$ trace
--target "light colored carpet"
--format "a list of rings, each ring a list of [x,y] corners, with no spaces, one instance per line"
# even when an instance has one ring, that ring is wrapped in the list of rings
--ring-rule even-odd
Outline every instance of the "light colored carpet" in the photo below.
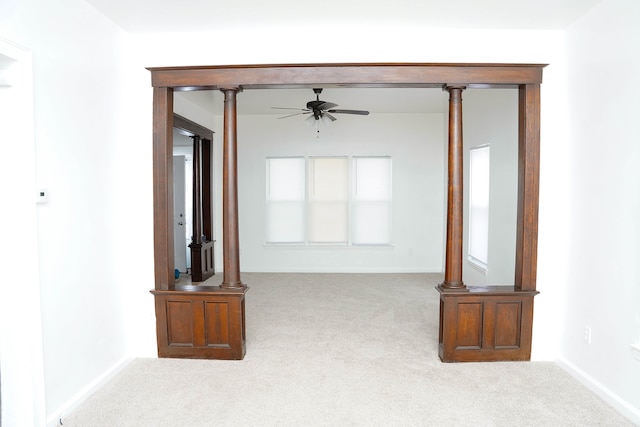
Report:
[[[438,295],[434,287],[441,279],[441,275],[419,274],[270,274],[246,273],[241,277],[251,288],[246,296],[247,324],[247,355],[243,361],[160,359],[136,359],[110,382],[63,420],[65,426],[617,426],[632,425],[629,421],[553,363],[525,362],[443,364],[437,357]]]

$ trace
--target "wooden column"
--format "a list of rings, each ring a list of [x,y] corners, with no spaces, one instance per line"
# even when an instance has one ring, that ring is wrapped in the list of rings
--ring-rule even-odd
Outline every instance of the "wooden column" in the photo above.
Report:
[[[222,88],[221,90],[224,94],[224,124],[223,147],[223,270],[223,281],[219,288],[228,289],[235,289],[244,287],[240,277],[238,211],[237,186],[237,105],[236,98],[239,88]]]
[[[173,89],[164,87],[154,87],[153,94],[153,169],[154,195],[153,199],[154,209],[154,255],[155,289],[169,290],[174,284],[174,254],[173,249],[174,245],[173,224],[173,132]]]
[[[202,194],[201,185],[202,181],[201,170],[201,156],[200,137],[196,135],[192,137],[193,141],[193,151],[192,196],[193,217],[192,218],[192,243],[197,245],[202,244]]]
[[[516,246],[515,289],[522,291],[536,291],[537,256],[539,171],[540,143],[540,84],[529,84],[519,86],[519,136],[518,159],[518,196]]]
[[[449,102],[448,168],[447,228],[446,245],[446,255],[444,281],[440,286],[444,289],[465,289],[462,277],[462,250],[463,228],[463,147],[462,124],[462,92],[465,88],[461,86],[446,86],[445,89],[450,93]]]

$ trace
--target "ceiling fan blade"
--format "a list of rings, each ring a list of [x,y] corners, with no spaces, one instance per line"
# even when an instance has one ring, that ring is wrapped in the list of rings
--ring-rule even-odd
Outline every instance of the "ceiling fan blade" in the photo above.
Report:
[[[323,102],[317,106],[318,109],[323,110],[327,110],[338,106],[339,105],[331,102]]]
[[[270,107],[273,109],[285,109],[289,110],[306,111],[310,111],[307,109],[299,108],[281,107]]]
[[[360,115],[369,115],[369,111],[361,110],[356,110],[336,109],[331,109],[327,111],[330,113],[351,114]]]
[[[296,113],[292,114],[283,116],[282,117],[278,117],[278,119],[281,119],[295,116],[300,115],[309,114],[312,112],[306,111],[302,111],[304,112]]]
[[[328,118],[332,122],[337,120],[337,118],[336,118],[327,112],[324,112],[322,116],[323,120],[325,117]]]

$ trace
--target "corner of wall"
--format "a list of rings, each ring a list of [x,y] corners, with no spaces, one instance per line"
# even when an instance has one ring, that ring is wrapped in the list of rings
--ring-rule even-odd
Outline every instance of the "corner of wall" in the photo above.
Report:
[[[640,425],[640,408],[635,407],[599,382],[578,367],[562,357],[555,361],[560,367],[606,402],[636,425]]]

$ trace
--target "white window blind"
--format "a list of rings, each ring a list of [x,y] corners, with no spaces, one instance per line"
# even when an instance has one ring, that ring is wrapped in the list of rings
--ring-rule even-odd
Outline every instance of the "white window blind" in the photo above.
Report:
[[[391,174],[391,157],[345,157],[267,158],[267,206],[266,243],[271,244],[303,243],[308,244],[368,245],[383,245],[391,243]]]
[[[356,157],[353,162],[354,166],[353,209],[353,229],[352,240],[354,244],[391,244],[391,159],[387,157],[372,158]]]
[[[470,156],[469,165],[470,169],[469,210],[469,236],[468,257],[470,261],[487,270],[488,261],[489,219],[489,199],[490,177],[490,146],[480,146],[470,150]]]
[[[332,243],[345,244],[348,240],[348,157],[335,157],[333,158],[309,158],[309,165],[309,243]]]
[[[268,158],[267,163],[267,221],[266,240],[270,243],[303,243],[305,238],[305,158]]]

